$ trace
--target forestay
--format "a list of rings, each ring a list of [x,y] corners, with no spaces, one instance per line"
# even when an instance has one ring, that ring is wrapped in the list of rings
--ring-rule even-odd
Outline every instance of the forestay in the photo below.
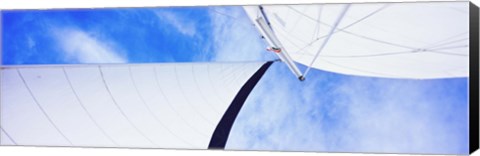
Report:
[[[291,5],[262,5],[263,9],[273,31],[294,61],[309,66],[311,62],[313,68],[350,75],[391,78],[405,78],[420,79],[468,77],[469,35],[468,2],[420,2],[418,3],[380,3],[346,4]],[[317,59],[313,63],[314,57],[327,37],[329,32],[344,10],[346,5],[350,5],[344,16],[339,23],[327,44],[320,52]],[[254,24],[258,27],[255,20],[263,16],[258,6],[245,6],[244,9]]]
[[[188,63],[154,64],[68,65],[8,66],[1,68],[1,145],[35,145],[58,146],[123,147],[207,149],[215,128],[239,90],[265,62],[247,62],[245,63]]]

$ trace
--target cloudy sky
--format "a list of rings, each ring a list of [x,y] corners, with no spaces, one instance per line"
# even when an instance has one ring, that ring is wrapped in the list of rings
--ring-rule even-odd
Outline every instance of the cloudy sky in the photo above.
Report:
[[[428,80],[386,79],[350,76],[317,70],[312,70],[307,81],[299,82],[282,63],[274,63],[261,80],[248,98],[233,127],[227,145],[228,149],[347,152],[436,153],[464,154],[468,152],[467,79],[463,78]],[[123,63],[177,62],[264,61],[276,59],[275,55],[265,51],[266,46],[241,7],[187,7],[181,8],[95,9],[80,10],[2,11],[2,64],[10,65],[29,64]],[[306,68],[300,65],[302,71]]]

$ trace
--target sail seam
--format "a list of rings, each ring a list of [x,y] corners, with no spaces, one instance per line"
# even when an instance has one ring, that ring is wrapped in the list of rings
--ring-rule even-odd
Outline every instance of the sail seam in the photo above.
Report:
[[[119,111],[120,113],[134,129],[148,141],[152,144],[158,146],[148,137],[134,124],[133,123],[123,110],[119,105],[113,96],[113,95],[110,90],[107,84],[103,73],[102,68],[101,66],[98,66],[99,71],[105,88],[110,96],[111,99],[116,107]]]
[[[205,93],[201,90],[197,79],[198,79],[196,75],[197,75],[195,71],[194,66],[191,66],[191,69],[192,75],[196,88],[200,94],[200,96],[207,104],[211,109],[212,107],[212,111],[214,111],[216,113],[220,114],[221,111],[217,110],[219,109],[214,106],[214,104],[213,106],[211,101],[207,100]]]
[[[46,111],[40,104],[34,95],[30,88],[26,82],[26,81],[21,73],[22,72],[18,69],[16,69],[17,72],[25,86],[32,98],[36,104],[39,108],[40,110],[51,124],[62,137],[71,145],[73,145],[73,144],[59,128],[53,121],[51,117],[50,117]]]
[[[81,107],[85,112],[89,118],[94,124],[102,133],[105,136],[114,144],[117,146],[118,146],[118,144],[117,142],[113,140],[113,138],[109,135],[107,133],[99,124],[93,117],[91,113],[88,111],[83,103],[80,99],[72,84],[68,75],[64,67],[62,69],[66,79],[76,99]]]
[[[2,127],[0,127],[0,130],[4,132],[4,133],[10,141],[13,141],[11,142],[15,145],[17,145],[17,143],[6,130]],[[0,144],[0,145],[4,145],[2,144]]]
[[[175,79],[176,82],[178,87],[180,88],[180,92],[183,98],[189,106],[193,107],[192,111],[196,113],[194,114],[198,114],[202,120],[207,121],[205,122],[211,125],[214,125],[214,123],[210,120],[207,119],[207,117],[205,117],[205,115],[198,111],[198,107],[187,97],[185,92],[185,88],[183,88],[181,83],[179,81],[180,76],[178,74],[178,70],[176,64],[173,69],[175,74],[174,74],[176,78]]]
[[[163,90],[160,84],[158,76],[157,68],[153,67],[155,79],[156,79],[156,83],[157,87],[162,95],[164,97],[169,108],[182,120],[184,124],[195,132],[201,135],[202,136],[207,137],[207,135],[202,132],[201,132],[193,126],[188,122],[187,121],[174,107],[175,106],[172,106],[171,102],[166,95]]]
[[[132,71],[131,70],[131,66],[128,67],[129,73],[129,75],[134,86],[136,92],[142,102],[142,103],[145,107],[149,113],[157,123],[167,130],[167,131],[175,137],[179,139],[183,142],[190,146],[194,146],[193,145],[189,143],[185,140],[172,132],[168,127],[164,125],[164,123],[160,121],[156,115],[155,116],[151,108],[147,104],[146,100],[145,99],[140,93],[139,88],[138,90],[137,84],[133,77]]]

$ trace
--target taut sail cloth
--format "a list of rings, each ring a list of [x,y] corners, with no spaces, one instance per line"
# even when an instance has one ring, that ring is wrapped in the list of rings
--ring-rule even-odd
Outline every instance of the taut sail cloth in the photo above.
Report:
[[[468,77],[469,35],[468,2],[419,2],[417,3],[381,3],[347,4],[299,5],[281,5],[243,6],[246,12],[251,20],[259,30],[263,29],[257,20],[264,20],[269,26],[277,39],[281,42],[282,50],[290,55],[293,61],[318,69],[350,75],[391,78],[405,78],[420,79]],[[326,41],[332,28],[332,33],[327,43],[321,48]],[[339,23],[335,28],[335,22]]]
[[[246,62],[244,63],[176,63],[154,64],[119,64],[87,65],[48,65],[26,66],[4,66],[1,70],[1,145],[85,146],[102,147],[178,148],[200,149],[213,148],[222,148],[222,142],[226,142],[233,121],[229,121],[233,116],[234,120],[238,111],[236,107],[241,106],[249,92],[272,62]],[[231,114],[225,116],[226,111]]]

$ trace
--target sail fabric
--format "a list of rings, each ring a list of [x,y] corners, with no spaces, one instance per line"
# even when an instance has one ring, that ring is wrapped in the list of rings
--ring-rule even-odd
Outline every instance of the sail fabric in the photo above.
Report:
[[[207,149],[213,133],[217,125],[237,93],[247,81],[265,62],[245,62],[243,63],[181,63],[147,64],[59,65],[17,66],[6,66],[1,69],[1,145],[78,146],[101,147],[173,148]]]
[[[285,50],[291,56],[294,61],[317,69],[349,75],[390,78],[401,78],[422,79],[468,77],[469,36],[468,1],[463,2],[428,2],[406,3],[380,3],[346,4],[289,5],[263,5],[263,14],[259,6],[243,6],[253,24],[258,25],[255,20],[261,17],[268,20],[273,31]],[[319,53],[318,58],[312,63],[319,50],[335,23],[340,17],[346,7],[346,12],[323,49]]]

